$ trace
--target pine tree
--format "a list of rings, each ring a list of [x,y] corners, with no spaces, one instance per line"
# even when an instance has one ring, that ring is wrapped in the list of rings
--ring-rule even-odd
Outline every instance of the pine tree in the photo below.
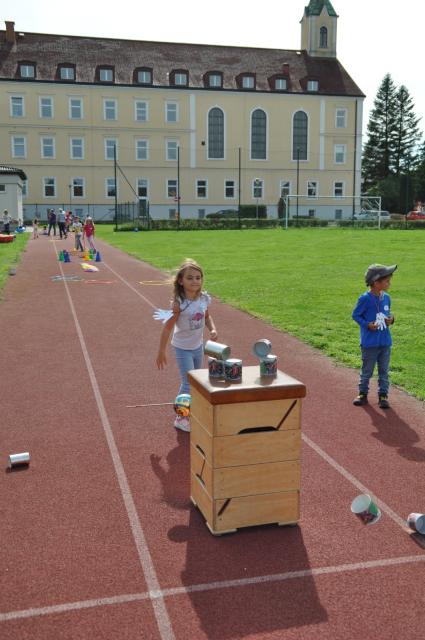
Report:
[[[370,116],[367,128],[368,139],[364,148],[363,159],[363,169],[364,187],[366,191],[391,174],[391,163],[396,143],[397,109],[397,89],[391,77],[388,73],[384,78],[378,90]]]
[[[391,164],[391,169],[397,176],[403,173],[412,171],[414,169],[418,159],[418,147],[421,136],[418,125],[420,119],[415,116],[413,101],[406,87],[402,85],[398,90],[396,96],[397,118],[395,144],[394,153]]]

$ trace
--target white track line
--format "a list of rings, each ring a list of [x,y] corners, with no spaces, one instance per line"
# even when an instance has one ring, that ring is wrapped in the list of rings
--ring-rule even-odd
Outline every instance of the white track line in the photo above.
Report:
[[[62,604],[0,613],[0,622],[11,620],[58,614],[71,611],[141,601],[149,599],[154,600],[200,592],[248,586],[258,584],[264,584],[296,579],[309,578],[324,575],[347,573],[362,570],[369,570],[402,565],[419,563],[425,561],[425,556],[406,556],[402,557],[385,559],[333,566],[328,566],[310,569],[232,580],[190,585],[185,587],[170,588],[159,591],[136,593]]]
[[[123,499],[127,512],[133,536],[146,582],[150,593],[160,593],[160,587],[143,531],[125,472],[114,438],[112,430],[86,344],[70,293],[68,283],[64,279],[64,285],[82,351],[101,420]],[[154,598],[152,603],[161,638],[165,640],[174,640],[174,635],[164,601],[162,597]],[[59,263],[62,274],[64,275],[62,264]]]

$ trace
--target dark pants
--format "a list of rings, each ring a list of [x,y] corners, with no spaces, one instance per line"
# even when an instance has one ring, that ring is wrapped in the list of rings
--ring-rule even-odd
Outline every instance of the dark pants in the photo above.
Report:
[[[50,232],[53,227],[54,235],[55,237],[56,235],[56,222],[49,222],[48,229],[48,236],[50,236]]]
[[[10,233],[10,223],[5,223],[4,226],[4,233],[9,235]]]
[[[377,363],[378,371],[378,393],[387,395],[389,388],[389,367],[391,350],[391,346],[376,347],[361,348],[362,358],[362,369],[360,374],[359,387],[359,392],[367,394],[369,389],[369,381],[373,374],[375,366]]]
[[[67,235],[65,226],[65,222],[58,222],[59,231],[61,240],[63,235],[64,235],[66,239]]]

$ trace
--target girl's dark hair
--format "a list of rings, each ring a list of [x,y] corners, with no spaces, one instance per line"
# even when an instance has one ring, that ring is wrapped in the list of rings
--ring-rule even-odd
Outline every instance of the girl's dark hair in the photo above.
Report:
[[[184,290],[183,286],[180,281],[184,273],[187,269],[192,268],[200,272],[202,280],[204,276],[203,271],[200,265],[195,261],[187,257],[182,264],[178,268],[173,279],[173,301],[178,302],[184,299]]]

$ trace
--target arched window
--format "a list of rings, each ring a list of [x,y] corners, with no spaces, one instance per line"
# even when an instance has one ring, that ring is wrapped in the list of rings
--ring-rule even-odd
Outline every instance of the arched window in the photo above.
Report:
[[[251,159],[267,159],[267,117],[265,112],[261,109],[257,109],[252,113],[251,120]]]
[[[307,160],[308,127],[308,115],[303,111],[297,111],[293,117],[293,134],[292,157],[293,160]]]
[[[321,27],[320,30],[320,45],[319,43],[320,48],[327,48],[328,46],[328,32],[326,27]]]
[[[208,118],[208,157],[215,159],[224,159],[224,113],[220,108],[214,107],[209,111]]]

